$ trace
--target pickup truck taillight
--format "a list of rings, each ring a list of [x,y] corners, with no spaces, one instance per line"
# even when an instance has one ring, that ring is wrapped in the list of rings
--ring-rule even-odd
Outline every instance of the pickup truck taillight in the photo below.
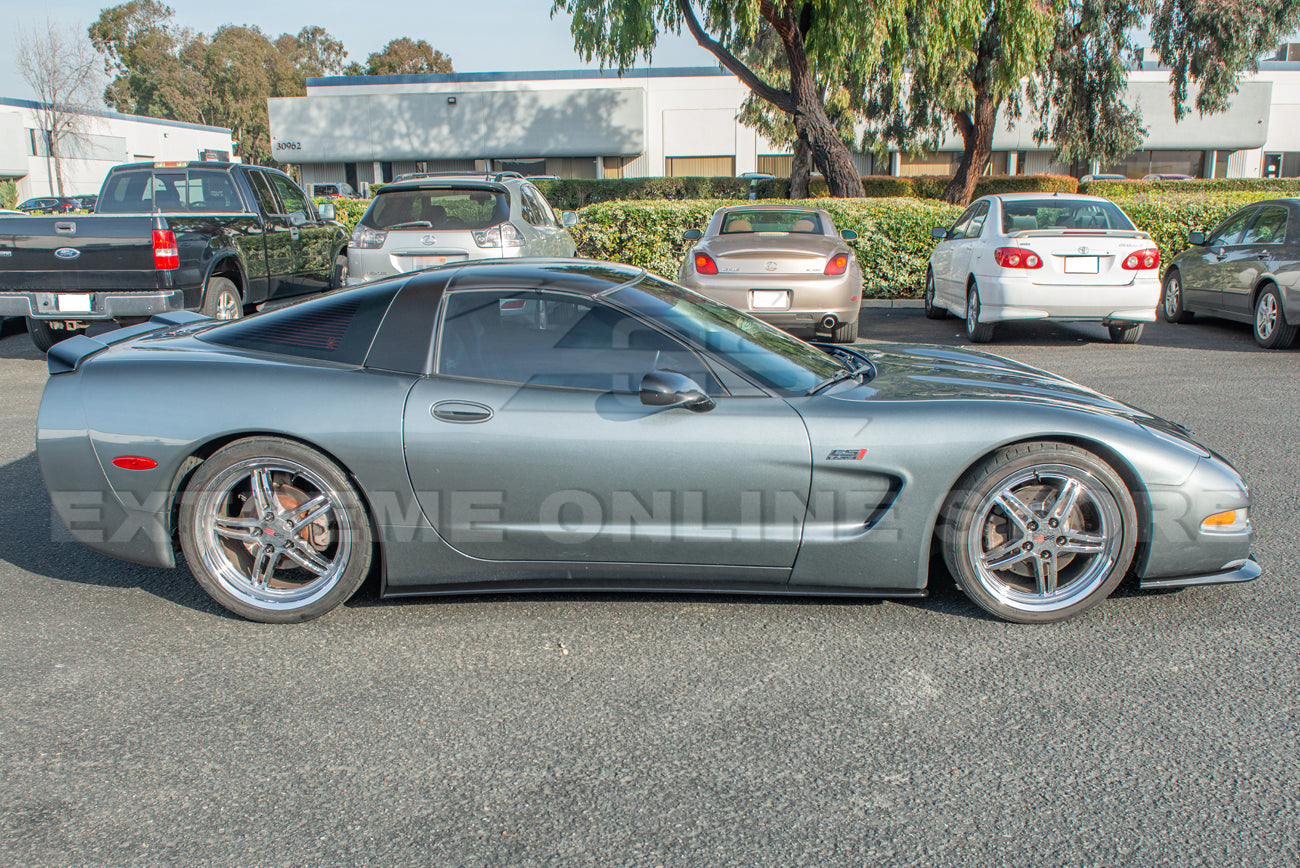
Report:
[[[152,230],[154,261],[156,270],[170,270],[179,268],[179,254],[173,230]]]

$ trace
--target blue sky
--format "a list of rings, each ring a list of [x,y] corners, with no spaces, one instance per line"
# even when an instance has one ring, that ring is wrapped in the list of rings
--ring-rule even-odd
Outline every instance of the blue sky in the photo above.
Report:
[[[170,0],[179,24],[209,33],[223,24],[255,24],[271,35],[297,31],[307,25],[320,25],[345,44],[350,60],[361,60],[391,39],[402,36],[428,41],[433,47],[450,55],[458,72],[552,69],[571,69],[587,67],[574,52],[567,17],[550,18],[551,0],[368,0],[282,0],[278,2],[239,0],[199,3],[188,0]],[[30,98],[30,90],[14,67],[15,30],[50,20],[84,28],[97,18],[101,9],[115,4],[101,0],[0,0],[0,19],[8,25],[0,39],[0,96]],[[654,55],[654,66],[713,66],[713,57],[688,37],[669,36],[662,40]]]

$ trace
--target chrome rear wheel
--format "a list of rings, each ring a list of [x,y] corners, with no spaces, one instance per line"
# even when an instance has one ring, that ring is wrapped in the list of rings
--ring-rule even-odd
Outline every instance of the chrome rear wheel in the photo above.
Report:
[[[348,480],[330,461],[295,443],[258,437],[221,449],[197,470],[182,502],[181,539],[186,559],[201,585],[223,606],[243,616],[262,621],[301,621],[323,614],[351,595],[363,580],[370,561],[370,533],[364,511]]]

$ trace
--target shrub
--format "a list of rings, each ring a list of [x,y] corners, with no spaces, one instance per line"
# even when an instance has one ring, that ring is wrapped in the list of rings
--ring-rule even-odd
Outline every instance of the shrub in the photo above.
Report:
[[[370,204],[371,199],[321,198],[317,198],[313,200],[317,205],[329,203],[334,205],[336,209],[336,219],[346,227],[349,232],[353,230]]]
[[[0,208],[13,209],[16,205],[18,201],[16,183],[13,179],[0,180]]]
[[[1042,174],[1038,175],[1017,175],[1013,176],[999,175],[982,176],[976,183],[974,198],[987,195],[1022,192],[1050,192],[1074,193],[1079,191],[1079,182],[1071,176]],[[940,199],[951,180],[950,176],[918,176],[910,179],[917,197],[927,199]]]
[[[934,226],[951,224],[960,211],[956,206],[907,198],[880,199],[831,199],[803,200],[792,204],[825,208],[840,230],[851,229],[859,234],[853,243],[864,277],[864,297],[890,298],[916,296],[922,287],[928,256],[934,242],[929,233]],[[580,224],[573,229],[581,256],[639,265],[673,280],[691,244],[680,237],[687,228],[703,229],[715,208],[743,201],[728,202],[691,200],[665,203],[615,202],[592,205],[582,210]]]
[[[751,189],[751,179],[724,177],[652,177],[644,178],[568,179],[536,179],[532,181],[555,209],[575,210],[594,203],[623,200],[747,199]]]
[[[1255,194],[1256,199],[1300,195],[1300,178],[1269,179],[1253,178],[1225,178],[1176,181],[1107,180],[1080,182],[1079,192],[1118,200],[1156,195],[1162,198],[1169,194],[1180,195],[1195,195],[1229,193],[1246,193]]]

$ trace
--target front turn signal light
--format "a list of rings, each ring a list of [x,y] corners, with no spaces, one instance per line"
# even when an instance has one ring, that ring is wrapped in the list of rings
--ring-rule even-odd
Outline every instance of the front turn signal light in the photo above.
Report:
[[[1228,533],[1239,532],[1249,529],[1248,509],[1242,508],[1222,512],[1211,515],[1204,519],[1201,524],[1202,531],[1214,533]]]

